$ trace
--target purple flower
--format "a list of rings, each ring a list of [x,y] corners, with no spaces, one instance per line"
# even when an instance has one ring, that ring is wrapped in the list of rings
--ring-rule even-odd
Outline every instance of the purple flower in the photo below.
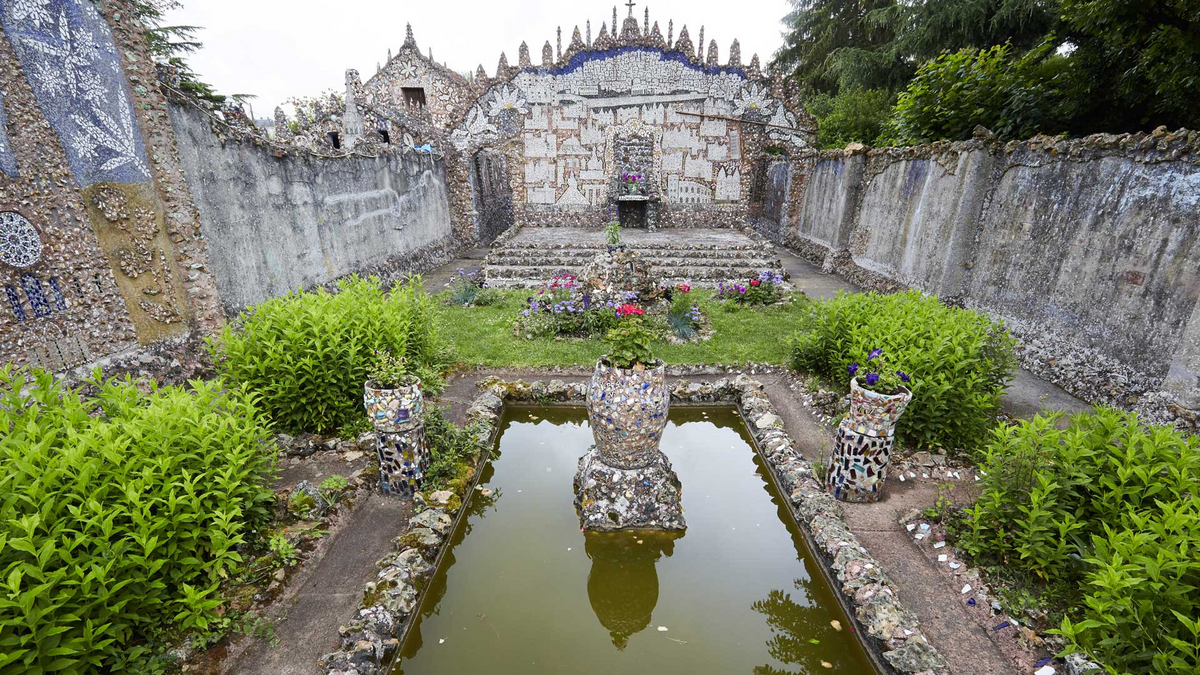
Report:
[[[882,355],[882,348],[877,348],[870,351],[869,355],[867,360],[870,361]]]
[[[896,370],[896,374],[905,384],[910,383],[911,379],[910,376],[902,371]]]
[[[859,368],[859,363],[855,362],[848,367],[848,372],[850,377],[853,377]]]
[[[878,381],[880,376],[876,373],[872,372],[866,376],[866,382],[868,386],[875,385]]]

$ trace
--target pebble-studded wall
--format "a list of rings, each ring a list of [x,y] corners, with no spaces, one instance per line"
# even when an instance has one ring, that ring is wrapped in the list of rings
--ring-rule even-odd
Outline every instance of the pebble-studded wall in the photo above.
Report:
[[[94,3],[88,0],[48,0],[0,4],[0,82],[4,90],[0,158],[0,356],[8,362],[37,364],[56,371],[143,344],[214,328],[220,320],[215,289],[205,267],[205,249],[195,227],[196,214],[174,158],[174,140],[165,121],[165,103],[154,84],[154,69],[142,31],[127,0]]]
[[[719,64],[716,42],[694,48],[685,26],[676,41],[672,22],[664,39],[657,22],[651,26],[648,11],[641,22],[630,13],[616,36],[603,24],[595,41],[576,30],[566,50],[543,45],[541,66],[534,66],[523,43],[514,68],[503,54],[494,79],[480,71],[474,82],[479,97],[462,109],[449,137],[459,163],[468,163],[480,148],[506,154],[517,225],[597,226],[615,216],[616,198],[624,188],[619,178],[622,171],[646,167],[642,191],[661,205],[659,226],[737,227],[746,224],[752,178],[766,145],[787,153],[811,147],[815,127],[795,95],[785,96],[781,80],[762,76],[757,56],[744,67],[737,41],[732,44],[727,65]],[[479,228],[479,214],[470,209],[471,196],[456,190],[461,216]],[[628,153],[644,146],[650,157],[633,160]],[[766,144],[745,143],[746,136],[765,139]]]

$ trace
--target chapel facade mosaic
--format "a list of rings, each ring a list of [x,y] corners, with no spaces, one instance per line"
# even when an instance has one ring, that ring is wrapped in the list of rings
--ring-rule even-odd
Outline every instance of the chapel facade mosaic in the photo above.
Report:
[[[541,66],[531,64],[528,47],[522,44],[517,67],[509,67],[503,54],[495,78],[476,78],[478,97],[463,109],[448,138],[451,147],[466,158],[483,148],[495,148],[509,155],[518,224],[598,225],[614,211],[623,170],[645,174],[651,198],[663,204],[662,219],[664,225],[737,226],[745,222],[750,177],[762,148],[743,141],[748,126],[784,152],[812,148],[814,126],[796,97],[787,102],[780,79],[763,77],[756,55],[748,67],[741,63],[740,46],[734,41],[726,64],[719,63],[715,40],[703,54],[703,28],[699,48],[694,48],[685,26],[675,40],[673,22],[664,38],[657,23],[650,24],[648,9],[641,22],[630,13],[615,36],[604,23],[593,41],[589,22],[585,39],[577,27],[565,53],[560,36],[556,51],[548,42],[543,46]],[[630,138],[645,139],[650,156],[632,162],[624,150]]]

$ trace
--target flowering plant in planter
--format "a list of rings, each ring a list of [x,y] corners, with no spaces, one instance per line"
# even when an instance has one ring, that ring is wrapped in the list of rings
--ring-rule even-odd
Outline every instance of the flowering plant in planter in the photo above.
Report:
[[[650,348],[650,343],[653,337],[650,331],[646,329],[639,318],[623,321],[619,326],[608,331],[604,339],[611,349],[605,360],[608,364],[617,368],[637,370],[641,371],[655,366],[656,360]],[[636,308],[637,312],[625,315],[637,317],[645,312]]]
[[[752,305],[766,305],[776,303],[783,295],[783,276],[778,272],[771,270],[764,270],[756,277],[744,281],[722,282],[718,284],[717,299],[731,301],[737,304]]]
[[[625,185],[626,189],[629,194],[636,194],[638,185],[645,177],[644,174],[625,171],[621,173],[621,180]]]
[[[906,373],[891,366],[888,358],[884,356],[882,348],[874,348],[868,353],[865,367],[856,362],[852,362],[847,369],[849,377],[857,378],[859,387],[885,395],[892,395],[901,392],[902,388],[911,386],[911,377]]]

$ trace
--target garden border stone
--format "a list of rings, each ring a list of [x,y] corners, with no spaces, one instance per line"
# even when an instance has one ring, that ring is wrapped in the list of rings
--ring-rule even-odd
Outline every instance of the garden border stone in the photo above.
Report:
[[[780,493],[787,496],[790,510],[828,583],[842,591],[837,597],[878,672],[923,675],[949,675],[946,659],[927,640],[914,613],[900,602],[895,585],[842,519],[840,505],[822,488],[781,423],[779,415],[761,383],[740,372],[736,377],[699,382],[680,380],[671,385],[672,404],[691,405],[732,404],[737,408],[753,438],[756,451],[766,460]],[[320,659],[327,675],[366,675],[386,672],[412,626],[412,616],[424,599],[428,581],[445,553],[445,543],[465,514],[462,506],[454,516],[439,508],[415,515],[409,522],[420,541],[408,535],[395,539],[397,551],[381,560],[379,576],[365,586],[363,607],[353,621],[339,628],[343,648]],[[480,465],[489,460],[505,404],[583,405],[588,386],[586,382],[504,380],[489,376],[477,384],[483,390],[466,413],[469,421],[482,423],[475,440]]]

